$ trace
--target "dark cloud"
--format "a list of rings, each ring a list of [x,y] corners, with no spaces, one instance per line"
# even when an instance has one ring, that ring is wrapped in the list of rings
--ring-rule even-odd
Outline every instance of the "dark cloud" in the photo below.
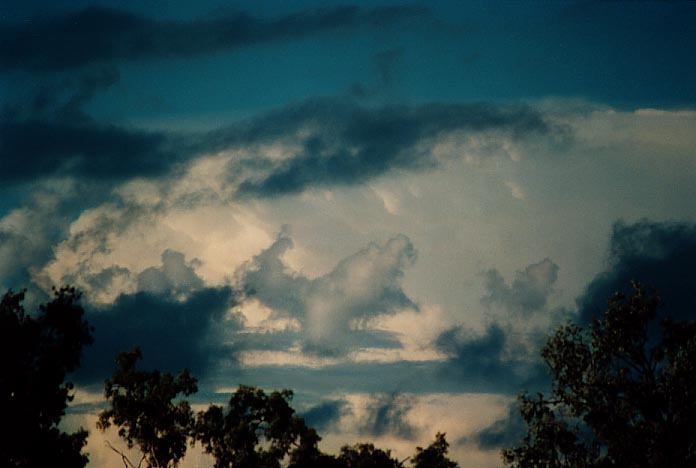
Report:
[[[321,403],[310,408],[301,415],[308,425],[316,429],[320,433],[328,432],[337,427],[341,417],[347,409],[347,402],[340,400],[329,400]]]
[[[500,305],[511,311],[518,311],[526,315],[541,310],[546,306],[548,297],[553,290],[553,286],[556,281],[559,268],[554,262],[547,258],[539,262],[528,266],[522,271],[518,271],[514,280],[511,285],[507,284],[499,272],[495,269],[490,269],[485,274],[486,286],[486,294],[481,300],[485,306]]]
[[[232,350],[224,347],[220,338],[214,335],[225,327],[232,331],[241,327],[237,321],[224,321],[225,313],[234,303],[235,293],[230,287],[201,289],[182,301],[145,292],[119,296],[112,306],[91,311],[87,316],[89,323],[94,326],[95,343],[85,354],[82,367],[78,370],[77,379],[81,381],[94,382],[111,375],[114,369],[114,359],[119,352],[130,350],[135,346],[140,346],[144,354],[144,367],[174,372],[184,368],[191,368],[196,376],[203,376],[213,362],[234,358]]]
[[[503,352],[505,347],[506,337],[504,331],[496,324],[487,329],[484,335],[471,337],[466,335],[462,327],[454,327],[442,333],[437,339],[435,344],[439,350],[449,356],[453,369],[467,377],[481,378],[492,381],[502,378],[511,371],[508,364],[503,361]]]
[[[112,305],[104,306],[88,306],[87,320],[94,328],[95,343],[85,354],[82,368],[78,371],[77,378],[88,383],[105,378],[112,373],[116,354],[140,346],[144,354],[143,363],[145,367],[174,372],[186,367],[192,369],[197,376],[203,376],[212,364],[234,359],[234,351],[230,346],[222,345],[229,336],[241,328],[240,319],[227,313],[237,302],[238,294],[231,287],[204,287],[202,280],[195,273],[191,263],[186,263],[182,254],[168,249],[162,256],[162,266],[158,268],[149,268],[139,274],[137,283],[140,290],[136,294],[121,294]],[[112,267],[97,278],[101,281],[110,281],[111,275],[124,273],[121,268],[115,271]]]
[[[0,180],[4,183],[16,183],[49,176],[66,176],[107,180],[121,180],[138,176],[158,176],[166,173],[186,156],[178,151],[168,135],[111,125],[66,123],[35,120],[31,121],[0,121]]]
[[[8,212],[5,216],[0,218],[0,287],[20,289],[25,288],[34,289],[33,280],[38,269],[54,257],[54,245],[67,235],[70,222],[83,207],[83,203],[90,203],[94,198],[87,194],[83,194],[81,190],[90,191],[84,184],[57,182],[52,184],[32,184],[30,195],[23,201],[24,205]]]
[[[161,177],[198,155],[242,147],[249,149],[253,156],[232,160],[226,174],[238,197],[270,197],[298,193],[314,187],[358,184],[396,170],[416,171],[436,167],[439,163],[429,149],[437,136],[454,131],[469,133],[500,131],[512,138],[547,137],[551,140],[564,132],[547,123],[541,113],[528,107],[498,107],[479,104],[430,104],[413,107],[400,106],[376,108],[363,107],[348,99],[311,99],[220,130],[185,134],[152,131],[91,121],[80,108],[97,86],[92,82],[73,91],[70,96],[42,113],[26,118],[6,112],[0,120],[0,180],[5,183],[17,183],[43,177],[68,176],[105,181],[120,181],[135,177]],[[278,143],[299,146],[300,150],[281,160],[264,153],[264,145]],[[73,118],[56,118],[62,114]]]
[[[412,408],[414,403],[411,397],[396,393],[379,396],[376,402],[368,407],[368,419],[362,429],[375,437],[387,435],[397,436],[404,439],[413,439],[416,437],[418,430],[406,420],[406,415]]]
[[[300,141],[302,149],[286,159],[279,160],[257,153],[253,160],[236,161],[230,168],[230,174],[238,185],[238,195],[269,197],[297,193],[312,187],[356,184],[395,170],[421,170],[438,166],[439,162],[427,148],[435,143],[431,140],[452,131],[471,132],[501,131],[513,138],[558,135],[560,130],[547,123],[541,113],[528,107],[498,107],[481,104],[428,104],[415,107],[393,106],[374,109],[360,106],[348,99],[314,99],[263,117],[241,131],[237,128],[217,132],[206,139],[206,145],[221,147],[251,137],[269,140],[298,134],[301,129],[307,136]]]
[[[305,351],[317,354],[342,355],[354,347],[367,345],[398,346],[398,341],[386,334],[367,330],[355,329],[355,322],[363,321],[382,314],[389,314],[406,309],[417,309],[417,305],[402,291],[401,282],[405,268],[415,261],[415,250],[409,239],[401,234],[382,245],[374,244],[340,261],[332,271],[317,278],[309,279],[289,269],[282,260],[282,255],[293,246],[287,231],[282,231],[272,245],[241,267],[236,274],[237,280],[248,297],[256,299],[271,309],[276,316],[297,319],[302,327],[302,340]]]
[[[499,386],[501,382],[515,382],[516,387],[514,392],[518,392],[522,389],[532,390],[542,387],[547,380],[546,372],[537,359],[528,355],[527,350],[518,348],[509,336],[509,332],[504,329],[501,324],[493,323],[487,329],[483,335],[473,335],[460,326],[451,328],[440,334],[435,343],[436,347],[450,358],[442,366],[441,372],[451,379],[472,380],[493,388]]]
[[[202,19],[185,22],[157,20],[122,10],[94,6],[55,17],[37,17],[18,24],[0,26],[0,67],[5,69],[46,70],[59,70],[109,62],[188,57],[272,42],[283,41],[347,27],[366,25],[382,26],[398,20],[421,17],[427,13],[425,8],[417,6],[399,6],[368,8],[345,6],[301,11],[278,18],[262,19],[242,13],[218,19]]]
[[[498,450],[502,447],[509,447],[519,443],[526,433],[526,425],[520,413],[519,403],[515,402],[508,407],[508,414],[497,420],[489,426],[462,440],[461,442],[466,442],[473,441],[480,447],[487,450]]]
[[[586,288],[583,294],[577,301],[580,322],[586,324],[605,310],[609,297],[615,292],[630,293],[630,281],[635,280],[649,288],[654,288],[662,298],[663,312],[679,320],[692,320],[696,318],[696,297],[693,292],[696,288],[696,224],[671,222],[661,223],[644,220],[631,224],[618,222],[614,225],[611,237],[606,270],[595,277]]]
[[[84,111],[84,106],[92,100],[98,92],[109,88],[119,81],[120,77],[118,69],[113,66],[100,66],[90,68],[77,72],[42,75],[38,77],[22,77],[12,90],[3,104],[2,115],[4,121],[30,121],[35,120],[85,123],[91,119]]]

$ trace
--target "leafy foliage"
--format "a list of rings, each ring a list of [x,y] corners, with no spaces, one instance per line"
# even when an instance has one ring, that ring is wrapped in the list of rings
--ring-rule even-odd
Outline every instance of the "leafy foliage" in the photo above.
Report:
[[[185,453],[194,419],[192,410],[187,400],[176,398],[181,394],[188,396],[197,391],[197,381],[186,369],[176,376],[158,371],[141,371],[136,369],[137,362],[142,356],[140,349],[136,348],[130,352],[120,353],[116,359],[117,369],[112,378],[105,381],[105,396],[111,407],[100,414],[98,427],[104,430],[113,424],[119,427],[119,435],[124,438],[130,448],[137,444],[147,464],[152,467],[163,468],[176,466]]]
[[[195,430],[197,439],[201,441],[206,451],[215,457],[215,468],[277,468],[285,456],[290,455],[295,466],[301,466],[304,459],[308,459],[319,455],[316,445],[319,439],[315,431],[306,426],[303,419],[295,415],[295,411],[288,405],[293,395],[290,390],[275,391],[268,395],[260,389],[247,386],[240,386],[230,399],[226,413],[221,406],[213,405],[197,416]]]
[[[399,468],[401,465],[398,460],[392,458],[390,451],[377,448],[372,443],[360,443],[355,445],[342,447],[341,452],[338,458],[344,468]]]
[[[586,331],[571,323],[561,327],[545,346],[541,354],[552,372],[553,384],[552,397],[521,395],[521,414],[529,427],[521,446],[503,451],[504,460],[513,467],[669,467],[696,466],[696,324],[689,322],[674,322],[666,319],[657,324],[659,300],[655,295],[646,295],[639,285],[635,284],[633,293],[629,298],[617,293],[611,298],[603,318],[595,320]]]
[[[414,468],[458,468],[459,465],[455,462],[447,458],[447,455],[449,444],[446,440],[444,433],[437,433],[434,441],[426,448],[417,447],[415,456],[412,458],[411,462],[414,466]]]
[[[8,291],[0,301],[0,404],[5,422],[0,430],[0,465],[17,468],[46,466],[63,467],[84,467],[89,459],[81,452],[86,442],[87,432],[82,429],[72,434],[65,433],[58,426],[69,402],[73,400],[72,383],[66,381],[66,375],[79,365],[82,348],[92,342],[92,331],[83,317],[85,312],[79,304],[80,294],[73,288],[65,287],[55,291],[53,300],[42,306],[35,317],[26,314],[22,305],[24,292],[15,293]]]

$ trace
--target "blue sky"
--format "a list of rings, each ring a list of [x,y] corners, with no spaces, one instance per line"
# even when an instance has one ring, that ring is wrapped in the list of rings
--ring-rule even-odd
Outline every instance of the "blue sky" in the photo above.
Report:
[[[669,312],[685,319],[695,309],[687,294],[696,284],[696,212],[693,201],[696,172],[696,4],[689,2],[191,2],[4,2],[0,19],[0,287],[28,290],[35,301],[44,300],[52,285],[70,283],[81,288],[97,338],[76,378],[79,392],[66,424],[89,426],[92,466],[119,466],[102,442],[118,438],[94,429],[103,378],[110,373],[112,355],[140,343],[148,366],[174,370],[188,365],[202,380],[197,403],[220,402],[239,384],[294,388],[297,408],[321,429],[323,449],[334,451],[343,444],[369,439],[404,456],[445,430],[460,466],[498,466],[500,446],[514,442],[516,423],[508,408],[518,391],[543,388],[547,381],[537,355],[545,336],[566,319],[585,323],[602,308],[609,294],[636,279],[659,288]],[[211,461],[194,449],[182,466],[209,466]]]

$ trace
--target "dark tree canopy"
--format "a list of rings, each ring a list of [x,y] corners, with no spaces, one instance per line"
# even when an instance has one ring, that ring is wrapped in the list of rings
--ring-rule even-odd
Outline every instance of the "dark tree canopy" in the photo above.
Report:
[[[361,443],[351,446],[346,446],[342,447],[341,452],[338,458],[344,468],[398,468],[402,465],[399,461],[392,457],[390,451],[377,448],[371,443]]]
[[[116,359],[117,369],[111,379],[105,381],[105,396],[111,407],[100,414],[98,427],[104,430],[112,424],[119,427],[119,434],[127,443],[130,449],[136,444],[142,453],[143,459],[150,467],[163,468],[176,466],[185,453],[194,418],[192,409],[186,400],[177,397],[181,394],[187,397],[197,391],[197,381],[186,369],[176,376],[158,371],[141,371],[136,369],[137,362],[142,356],[139,347],[130,352],[120,353]],[[127,459],[123,457],[125,464]]]
[[[541,354],[551,370],[553,385],[550,397],[521,395],[521,413],[528,426],[528,432],[520,446],[503,451],[504,460],[513,467],[622,467],[631,468],[696,466],[696,325],[692,322],[674,322],[668,319],[658,320],[659,300],[655,295],[647,295],[639,285],[634,284],[632,296],[617,294],[610,299],[604,318],[596,319],[586,331],[572,324],[561,327],[545,346]]]
[[[22,303],[25,293],[8,291],[0,301],[0,401],[4,422],[0,431],[0,465],[16,468],[49,467],[84,467],[88,460],[87,455],[82,452],[88,433],[82,429],[72,434],[65,433],[58,426],[69,402],[73,399],[71,383],[66,381],[66,375],[75,369],[80,363],[82,348],[92,342],[92,331],[83,317],[85,312],[79,304],[80,294],[72,288],[66,287],[54,291],[54,299],[41,307],[35,316],[26,315]]]
[[[416,447],[416,453],[411,461],[415,468],[457,468],[460,466],[457,463],[447,458],[447,455],[449,444],[446,440],[444,433],[437,433],[434,441],[426,448]]]
[[[202,443],[205,450],[215,457],[215,468],[278,468],[282,460],[289,455],[293,464],[298,467],[318,457],[319,453],[316,447],[319,437],[313,429],[307,427],[303,419],[295,414],[294,410],[289,404],[293,393],[289,390],[275,391],[267,395],[262,389],[246,386],[241,386],[232,396],[226,409],[216,405],[211,405],[208,410],[199,414],[195,426],[196,438]]]

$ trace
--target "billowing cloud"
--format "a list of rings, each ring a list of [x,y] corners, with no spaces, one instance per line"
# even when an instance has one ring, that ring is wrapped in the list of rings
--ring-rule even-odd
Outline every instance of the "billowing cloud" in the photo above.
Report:
[[[25,205],[11,210],[0,218],[0,287],[18,289],[31,287],[32,276],[40,266],[51,259],[53,254],[52,246],[67,234],[69,226],[68,220],[81,205],[79,194],[83,187],[69,180],[56,180],[49,184],[36,184]],[[86,196],[81,201],[90,198]]]
[[[146,269],[137,276],[138,292],[119,295],[112,304],[88,307],[87,321],[94,327],[95,344],[85,355],[83,365],[78,372],[78,380],[88,382],[98,381],[111,374],[115,357],[120,352],[140,346],[144,354],[143,366],[173,372],[189,367],[199,377],[205,374],[213,364],[235,361],[234,348],[224,344],[241,326],[238,317],[229,311],[237,304],[238,294],[230,287],[205,287],[181,253],[168,250],[162,254],[162,267]]]
[[[485,274],[487,294],[480,300],[485,306],[499,305],[513,312],[520,312],[524,315],[528,315],[545,307],[549,296],[557,279],[559,266],[547,258],[539,262],[528,266],[523,271],[517,272],[514,281],[508,286],[501,274],[495,269],[488,270]]]
[[[203,282],[200,277],[196,274],[192,265],[186,264],[183,253],[170,250],[166,250],[162,255],[162,268],[151,267],[141,272],[138,277],[137,283],[139,291],[144,291],[156,294],[169,294],[175,297],[188,294],[203,287]]]
[[[169,21],[144,17],[124,10],[93,6],[58,16],[37,18],[17,25],[4,25],[0,30],[0,66],[6,69],[55,70],[74,68],[94,63],[188,57],[272,42],[283,41],[347,27],[363,25],[382,25],[407,18],[421,17],[428,12],[420,6],[392,6],[369,8],[354,6],[342,6],[300,11],[281,17],[265,19],[242,13],[217,19],[202,19],[184,22]]]
[[[282,260],[283,254],[292,247],[292,241],[287,231],[282,231],[274,243],[239,269],[235,275],[248,296],[255,298],[278,315],[294,318],[301,322],[303,334],[303,346],[306,351],[322,354],[342,354],[371,335],[358,331],[367,319],[384,314],[390,314],[406,309],[417,309],[417,305],[403,291],[401,281],[405,269],[415,261],[416,251],[408,238],[403,235],[396,236],[382,245],[374,244],[340,261],[331,272],[317,278],[310,279],[288,268]],[[378,336],[372,335],[372,341]]]

